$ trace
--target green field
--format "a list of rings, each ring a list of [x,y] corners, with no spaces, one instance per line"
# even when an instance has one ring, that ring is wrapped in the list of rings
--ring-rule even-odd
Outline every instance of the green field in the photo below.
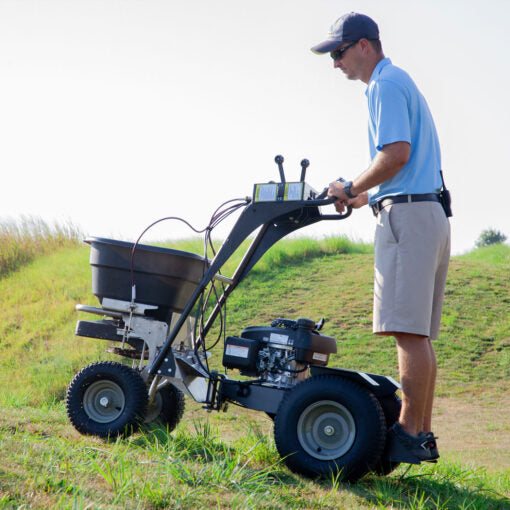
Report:
[[[21,267],[0,273],[0,344],[4,348],[0,363],[0,508],[452,508],[475,509],[510,508],[510,270],[510,247],[492,246],[452,259],[447,287],[441,338],[435,343],[440,364],[435,421],[441,455],[439,464],[399,469],[387,478],[369,475],[355,484],[343,484],[337,479],[311,481],[292,474],[279,459],[272,436],[272,422],[264,414],[235,408],[226,413],[207,414],[189,399],[183,421],[171,435],[162,429],[145,430],[126,439],[109,442],[79,435],[67,421],[63,401],[67,386],[76,372],[92,361],[115,359],[105,352],[106,342],[73,336],[77,314],[74,310],[75,303],[98,305],[90,290],[89,249],[72,243],[26,260]],[[395,350],[391,339],[374,338],[371,332],[372,262],[371,247],[334,238],[323,241],[305,240],[283,241],[270,252],[232,295],[228,305],[228,333],[236,336],[247,325],[266,325],[276,317],[327,319],[323,332],[338,339],[338,353],[329,365],[397,376]],[[200,252],[200,243],[180,242],[179,248]],[[215,352],[213,365],[219,368],[221,345]]]

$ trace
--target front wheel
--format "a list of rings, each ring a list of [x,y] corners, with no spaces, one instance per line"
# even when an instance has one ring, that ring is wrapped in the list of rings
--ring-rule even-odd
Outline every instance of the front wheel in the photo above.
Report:
[[[303,381],[285,395],[276,414],[274,429],[276,446],[288,467],[294,472],[311,477],[341,472],[342,479],[346,481],[355,481],[371,470],[378,462],[384,447],[386,436],[386,425],[384,415],[379,403],[372,393],[354,382],[336,376],[316,376]]]
[[[66,408],[69,419],[75,428],[82,434],[99,436],[103,438],[121,436],[127,436],[137,429],[144,418],[147,405],[147,388],[142,378],[136,371],[125,365],[115,362],[99,362],[90,365],[82,369],[73,379],[68,388],[66,399]]]

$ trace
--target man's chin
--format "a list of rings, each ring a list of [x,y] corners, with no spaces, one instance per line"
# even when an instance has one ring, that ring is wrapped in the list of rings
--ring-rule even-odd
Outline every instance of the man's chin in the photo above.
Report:
[[[348,72],[347,70],[341,70],[345,77],[349,80],[353,80],[357,79],[353,76],[353,74]]]

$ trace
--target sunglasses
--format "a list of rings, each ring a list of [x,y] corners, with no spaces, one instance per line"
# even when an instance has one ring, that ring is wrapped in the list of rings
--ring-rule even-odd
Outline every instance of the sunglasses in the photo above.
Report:
[[[331,56],[333,60],[341,60],[343,56],[343,55],[349,48],[353,46],[358,42],[360,41],[355,41],[339,49],[335,50],[331,52],[330,53]]]

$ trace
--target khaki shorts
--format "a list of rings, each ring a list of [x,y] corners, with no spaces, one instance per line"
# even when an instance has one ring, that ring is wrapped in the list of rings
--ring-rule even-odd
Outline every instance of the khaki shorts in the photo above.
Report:
[[[373,327],[374,333],[403,332],[427,336],[434,340],[438,337],[445,286],[450,254],[450,224],[440,204],[436,202],[414,202],[389,205],[381,210],[377,217],[377,223],[375,237],[375,261]]]

